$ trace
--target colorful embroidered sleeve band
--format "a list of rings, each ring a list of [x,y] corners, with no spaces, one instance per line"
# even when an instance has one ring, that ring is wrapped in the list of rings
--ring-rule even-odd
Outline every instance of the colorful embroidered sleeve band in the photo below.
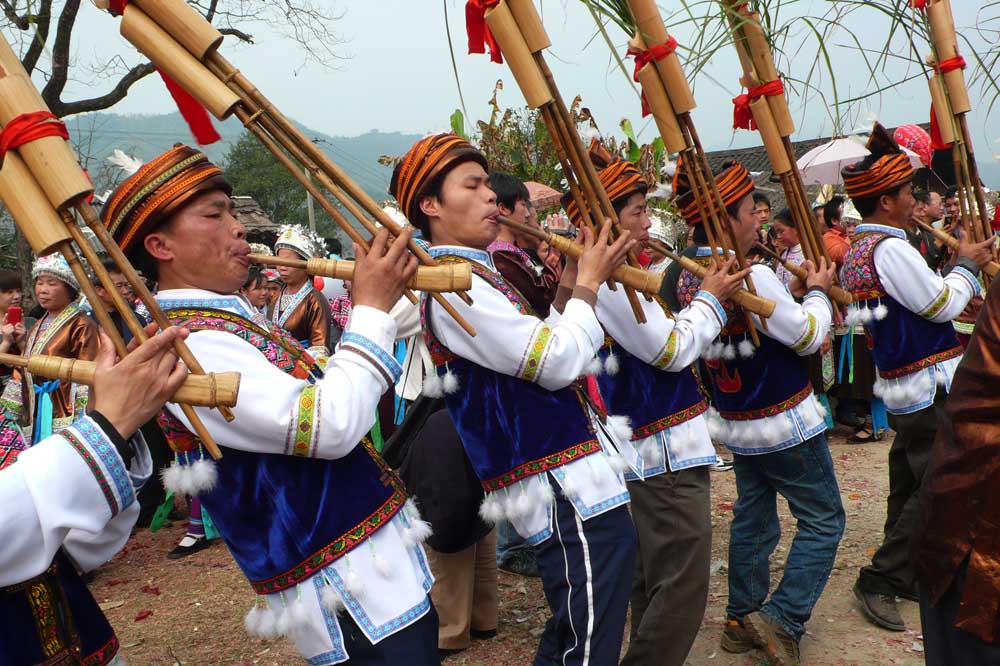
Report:
[[[759,317],[753,315],[756,326],[763,333],[792,349],[801,356],[807,356],[818,351],[830,330],[832,322],[832,307],[829,300],[824,294],[817,292],[810,292],[801,304],[797,303],[772,270],[764,265],[755,265],[752,270],[752,276],[759,296],[776,301],[776,309],[769,319],[767,332],[761,329]]]

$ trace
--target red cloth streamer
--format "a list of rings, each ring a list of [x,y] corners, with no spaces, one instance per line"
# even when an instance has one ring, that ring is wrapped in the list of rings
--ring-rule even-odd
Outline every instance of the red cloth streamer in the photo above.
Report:
[[[757,126],[751,111],[750,103],[764,96],[776,96],[784,94],[783,82],[779,79],[774,80],[748,89],[746,94],[740,95],[732,100],[734,105],[734,114],[733,129],[757,130]]]
[[[910,6],[915,9],[923,11],[926,9],[927,0],[910,0]]]
[[[188,125],[195,139],[199,145],[206,145],[219,141],[221,137],[216,130],[206,109],[191,95],[164,72],[157,68],[167,88],[177,105],[178,109]]]
[[[668,35],[667,41],[652,46],[645,50],[641,50],[630,46],[627,50],[627,54],[635,57],[635,66],[633,76],[634,81],[639,82],[639,72],[645,65],[653,62],[662,60],[675,52],[678,46],[677,40],[672,36]],[[651,110],[644,90],[641,95],[642,105],[642,116],[645,117],[651,114]]]
[[[938,63],[933,67],[937,73],[944,74],[960,69],[966,69],[967,64],[963,56],[958,54],[955,56]]]
[[[123,15],[125,7],[129,4],[129,0],[109,0],[109,8],[112,13],[117,16]]]
[[[484,54],[488,46],[490,53],[491,61],[499,64],[503,62],[502,52],[485,19],[485,11],[499,4],[499,0],[468,0],[466,7],[466,25],[468,40],[468,53],[473,54]]]
[[[48,110],[40,110],[19,115],[9,121],[0,133],[0,161],[4,158],[9,150],[15,149],[29,142],[49,136],[58,136],[65,140],[69,139],[68,131],[64,123]]]
[[[940,129],[935,108],[932,101],[930,112],[930,125],[931,147],[932,150],[941,150],[949,148],[953,144],[946,144],[943,140]]]

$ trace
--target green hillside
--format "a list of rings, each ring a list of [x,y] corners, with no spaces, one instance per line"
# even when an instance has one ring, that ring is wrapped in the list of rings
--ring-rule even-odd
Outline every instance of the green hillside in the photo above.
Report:
[[[114,184],[121,176],[104,159],[118,148],[144,162],[179,142],[191,143],[193,140],[186,124],[178,113],[159,115],[123,115],[112,113],[94,113],[67,118],[73,145],[95,182],[97,190],[101,191]],[[312,139],[376,199],[385,199],[391,171],[376,161],[381,154],[401,155],[420,136],[393,132],[371,131],[363,135],[351,137],[332,136],[303,126],[296,123],[306,136]],[[223,140],[203,148],[212,160],[219,162],[243,131],[242,125],[235,118],[222,123],[214,122]]]

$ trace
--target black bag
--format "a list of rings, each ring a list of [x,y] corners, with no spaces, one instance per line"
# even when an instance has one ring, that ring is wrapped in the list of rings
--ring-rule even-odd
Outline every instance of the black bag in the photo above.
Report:
[[[470,547],[484,537],[493,528],[479,517],[478,510],[485,494],[464,450],[462,443],[442,400],[421,396],[410,408],[401,426],[386,442],[383,453],[386,462],[397,469],[410,496],[415,497],[423,518],[432,525],[433,534],[426,543],[431,549],[442,553],[455,553]]]

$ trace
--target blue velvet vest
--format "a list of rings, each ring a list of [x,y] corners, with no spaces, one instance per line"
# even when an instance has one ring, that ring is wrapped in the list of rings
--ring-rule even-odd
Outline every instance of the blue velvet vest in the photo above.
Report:
[[[785,345],[764,334],[760,335],[760,345],[748,359],[735,351],[741,342],[748,340],[747,319],[742,308],[727,301],[723,304],[729,319],[721,332],[719,342],[733,349],[733,358],[720,358],[705,362],[711,374],[713,389],[713,403],[723,418],[730,420],[751,420],[773,416],[788,410],[802,402],[812,393],[807,360]],[[681,273],[678,282],[678,301],[682,307],[688,307],[700,288],[701,279],[686,270]],[[707,266],[708,259],[700,257],[695,260]]]
[[[579,383],[556,391],[549,391],[529,381],[494,371],[454,355],[441,344],[432,331],[427,313],[432,301],[424,297],[421,306],[424,336],[440,377],[450,372],[457,377],[459,390],[443,397],[476,474],[487,492],[507,487],[531,475],[541,473],[597,452],[601,449],[587,411],[585,392]],[[473,262],[469,262],[475,274],[503,293],[521,314],[534,316],[527,300],[499,275]],[[446,263],[465,262],[461,257],[439,256],[437,261]]]
[[[868,231],[857,234],[846,256],[841,274],[843,287],[851,292],[854,298],[853,308],[868,308],[871,312],[881,304],[887,309],[886,317],[879,319],[873,316],[863,325],[872,342],[872,353],[880,376],[885,379],[900,378],[962,354],[962,350],[951,322],[935,323],[912,311],[887,294],[879,278],[874,259],[875,250],[879,243],[892,236],[885,232]],[[939,305],[944,306],[946,295],[942,294]]]
[[[119,644],[112,628],[82,579],[66,555],[60,550],[49,569],[41,575],[20,584],[0,589],[0,663],[5,666],[66,665],[101,666],[110,662],[118,652]]]
[[[198,495],[234,557],[258,594],[274,593],[298,584],[360,545],[384,525],[401,509],[406,499],[403,485],[366,439],[346,456],[335,460],[302,457],[298,446],[294,455],[251,453],[222,446],[223,458],[217,462],[218,482],[212,491]],[[166,312],[171,322],[193,330],[223,330],[234,334],[255,346],[276,367],[311,384],[323,375],[308,354],[288,335],[272,326],[269,331],[231,312],[216,310],[171,310]],[[200,441],[165,411],[160,419],[169,443],[181,457],[200,447]],[[299,403],[300,432],[309,435],[315,406],[307,389]]]
[[[640,440],[689,420],[706,411],[709,405],[701,394],[692,368],[686,368],[679,372],[665,372],[637,358],[608,336],[599,354],[603,362],[613,353],[618,360],[619,370],[613,376],[603,372],[597,378],[602,397],[610,414],[629,416],[633,433],[633,441]]]

